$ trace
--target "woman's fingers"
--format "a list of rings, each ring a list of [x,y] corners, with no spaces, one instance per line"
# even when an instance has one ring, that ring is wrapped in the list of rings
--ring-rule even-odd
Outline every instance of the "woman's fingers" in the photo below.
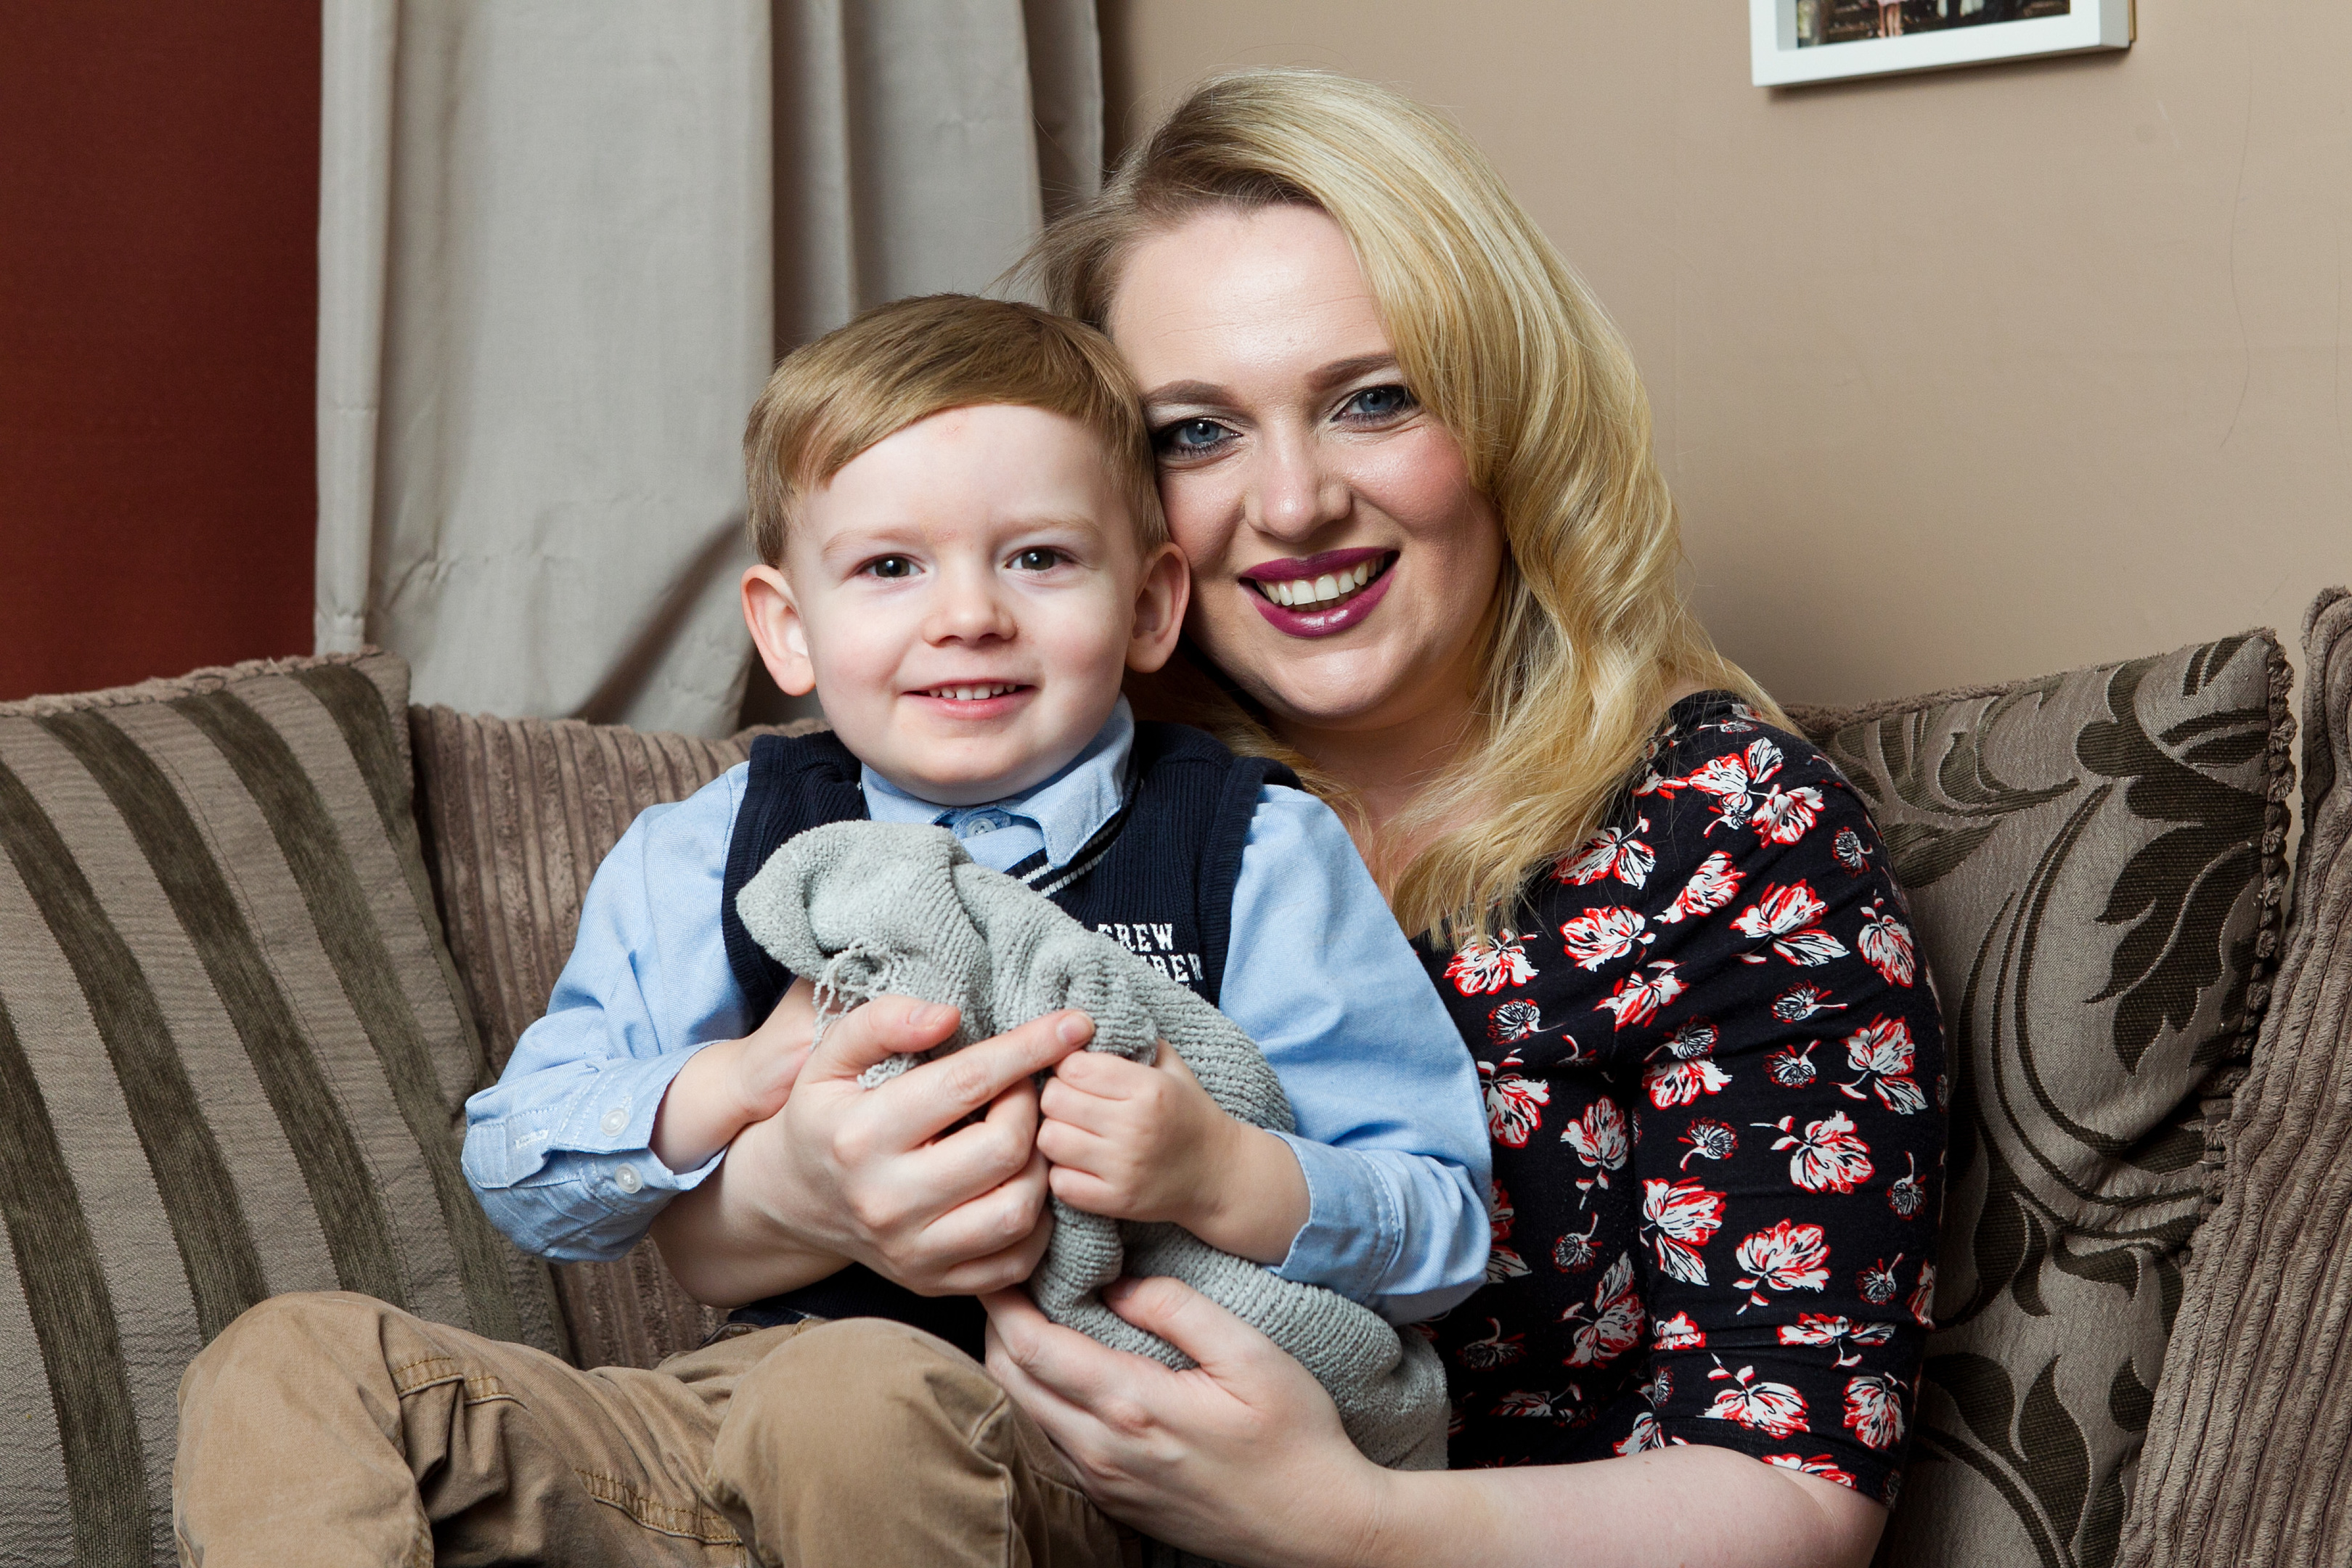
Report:
[[[1255,1375],[1272,1360],[1307,1373],[1264,1333],[1189,1286],[1171,1277],[1125,1278],[1104,1289],[1101,1299],[1118,1316],[1177,1347],[1219,1382],[1226,1381],[1225,1373],[1249,1367]]]
[[[896,1125],[920,1129],[923,1139],[930,1137],[997,1100],[1006,1090],[1062,1061],[1093,1037],[1093,1022],[1082,1013],[1066,1010],[1044,1016],[992,1038],[977,1042],[941,1058],[920,1065],[872,1091],[877,1114]]]
[[[891,1056],[928,1050],[948,1039],[960,1015],[952,1007],[890,994],[862,1005],[835,1022],[814,1049],[801,1073],[802,1081],[808,1086],[855,1080],[865,1071]]]

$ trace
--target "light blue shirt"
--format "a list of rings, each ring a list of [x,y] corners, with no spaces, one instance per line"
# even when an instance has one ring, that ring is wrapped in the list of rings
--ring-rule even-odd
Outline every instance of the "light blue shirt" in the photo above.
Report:
[[[1271,784],[1260,793],[1236,879],[1220,1007],[1258,1043],[1291,1100],[1298,1132],[1286,1138],[1307,1178],[1310,1212],[1276,1274],[1335,1289],[1402,1323],[1433,1316],[1463,1300],[1486,1279],[1489,1152],[1475,1068],[1444,1005],[1335,815],[1319,799]],[[698,1047],[746,1034],[755,1022],[724,954],[719,916],[725,862],[749,771],[740,764],[685,801],[644,811],[598,869],[583,906],[578,939],[543,1017],[525,1031],[499,1082],[469,1099],[463,1168],[491,1218],[525,1250],[564,1260],[607,1258],[625,1253],[674,1194],[698,1185],[724,1154],[690,1172],[672,1172],[649,1151],[652,1122],[669,1081]],[[1126,702],[1071,764],[1021,796],[952,809],[916,799],[866,769],[862,790],[874,820],[947,825],[977,862],[1003,870],[1042,848],[1058,868],[1118,809],[1135,725]]]

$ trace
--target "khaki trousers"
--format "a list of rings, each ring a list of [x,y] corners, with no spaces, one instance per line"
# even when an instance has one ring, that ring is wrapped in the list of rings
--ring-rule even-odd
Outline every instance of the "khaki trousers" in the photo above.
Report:
[[[738,1331],[654,1369],[577,1369],[542,1352],[421,1320],[367,1297],[341,1293],[279,1296],[247,1311],[194,1360],[182,1382],[173,1514],[182,1563],[202,1568],[509,1563],[734,1565],[975,1564],[1106,1568],[1122,1562],[1120,1532],[1082,1496],[1045,1437],[971,1358],[934,1337],[894,1322],[868,1319]]]

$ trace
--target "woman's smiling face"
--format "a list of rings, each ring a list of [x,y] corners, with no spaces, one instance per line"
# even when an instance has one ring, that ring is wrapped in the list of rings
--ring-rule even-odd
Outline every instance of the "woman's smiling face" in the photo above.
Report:
[[[1264,705],[1281,731],[1360,731],[1462,721],[1477,681],[1477,643],[1506,555],[1502,531],[1489,502],[1472,487],[1458,443],[1405,387],[1372,294],[1338,224],[1311,206],[1278,205],[1250,210],[1213,207],[1137,243],[1124,259],[1108,330],[1143,389],[1171,530],[1194,572],[1188,630],[1208,656]]]

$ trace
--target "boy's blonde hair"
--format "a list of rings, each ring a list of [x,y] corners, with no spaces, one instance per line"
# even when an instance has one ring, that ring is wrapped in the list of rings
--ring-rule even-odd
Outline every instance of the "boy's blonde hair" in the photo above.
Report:
[[[1150,441],[1131,378],[1108,341],[1094,329],[1026,304],[952,294],[908,299],[877,308],[782,359],[751,412],[745,437],[751,543],[765,564],[780,568],[789,525],[801,500],[868,447],[923,419],[951,408],[980,405],[1021,405],[1066,416],[1097,437],[1113,485],[1129,509],[1139,544],[1148,552],[1166,540]]]
[[[1381,847],[1399,858],[1391,899],[1404,930],[1451,939],[1509,917],[1532,869],[1592,835],[1634,771],[1673,689],[1685,679],[1736,691],[1777,721],[1780,711],[1753,679],[1717,653],[1684,601],[1677,514],[1653,454],[1650,413],[1628,348],[1583,284],[1468,140],[1444,119],[1391,89],[1321,71],[1260,68],[1209,79],[1127,156],[1103,195],[1043,235],[1026,263],[1055,308],[1097,326],[1106,324],[1126,256],[1138,242],[1206,209],[1296,204],[1322,210],[1342,228],[1376,300],[1408,385],[1461,444],[1473,483],[1497,510],[1508,554],[1482,650],[1474,734],[1455,760],[1391,825]],[[1238,749],[1282,757],[1345,810],[1348,794],[1308,767],[1229,691],[1195,715]]]

